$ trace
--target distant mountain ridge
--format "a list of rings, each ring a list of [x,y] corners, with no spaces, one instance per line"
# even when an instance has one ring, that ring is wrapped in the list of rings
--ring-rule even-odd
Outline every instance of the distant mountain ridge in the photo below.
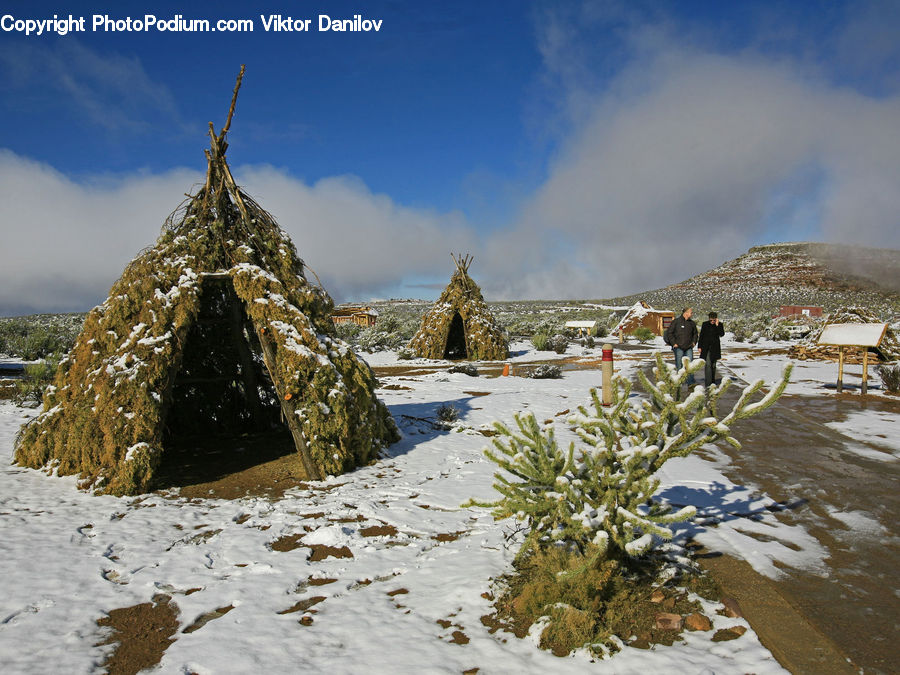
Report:
[[[675,309],[690,305],[702,310],[718,308],[747,311],[771,311],[782,305],[822,305],[827,311],[850,305],[867,307],[881,314],[891,315],[900,312],[900,250],[807,242],[774,244],[753,247],[746,253],[715,268],[663,288],[614,299],[612,302],[627,303],[642,299],[657,307]]]

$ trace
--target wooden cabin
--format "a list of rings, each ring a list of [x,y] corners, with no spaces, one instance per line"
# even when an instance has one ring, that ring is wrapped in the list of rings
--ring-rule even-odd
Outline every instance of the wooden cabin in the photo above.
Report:
[[[675,318],[675,312],[670,310],[657,310],[644,301],[640,301],[629,309],[613,330],[613,333],[618,335],[620,340],[624,340],[624,336],[629,335],[642,326],[648,328],[656,335],[661,336]]]
[[[332,314],[332,320],[335,325],[346,323],[353,323],[362,327],[370,327],[376,324],[378,313],[375,309],[367,306],[357,305],[343,305],[335,308]]]

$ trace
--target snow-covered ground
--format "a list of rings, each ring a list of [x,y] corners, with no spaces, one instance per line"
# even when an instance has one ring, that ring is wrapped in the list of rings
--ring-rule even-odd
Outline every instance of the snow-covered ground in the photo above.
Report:
[[[583,652],[562,660],[502,631],[491,635],[479,619],[493,608],[482,595],[507,570],[516,551],[509,523],[497,523],[483,510],[459,508],[469,497],[492,499],[493,465],[481,455],[489,439],[479,432],[496,420],[511,422],[516,411],[531,411],[541,420],[556,419],[559,439],[564,440],[565,414],[588,401],[588,389],[601,383],[598,370],[568,370],[560,380],[534,380],[517,377],[472,377],[442,372],[381,378],[382,384],[400,387],[380,390],[404,435],[376,465],[287,493],[283,499],[187,500],[171,493],[128,498],[89,495],[75,489],[75,480],[8,465],[0,474],[0,524],[4,555],[0,559],[0,659],[5,673],[96,672],[110,646],[95,646],[104,636],[95,621],[111,610],[149,601],[155,593],[168,593],[179,608],[180,630],[211,610],[232,606],[232,610],[189,633],[178,632],[158,668],[165,673],[312,672],[458,673],[477,667],[480,673],[784,672],[751,630],[737,640],[713,644],[710,633],[683,633],[684,643],[647,650],[626,648],[607,662],[594,662]],[[744,556],[758,571],[776,576],[775,562],[815,570],[821,559],[819,544],[799,527],[783,524],[764,508],[773,501],[750,486],[736,486],[720,471],[729,458],[711,448],[703,455],[670,461],[664,468],[662,494],[671,501],[698,504],[701,518],[682,529],[710,547]],[[0,461],[9,464],[17,427],[34,413],[0,402]],[[460,410],[459,420],[451,431],[433,425],[438,406],[450,404]],[[304,612],[280,614],[300,601],[319,596],[310,626],[299,623]],[[308,560],[313,544],[347,549],[353,556]],[[422,365],[386,353],[364,356],[374,365]],[[514,361],[556,356],[531,351],[525,343],[513,346]],[[285,551],[273,550],[272,543],[302,535],[301,547]],[[744,622],[719,616],[709,607],[716,629]],[[754,514],[753,518],[722,518],[735,511]],[[464,634],[468,643],[451,642],[455,630]],[[626,371],[637,362],[622,361],[619,366]]]

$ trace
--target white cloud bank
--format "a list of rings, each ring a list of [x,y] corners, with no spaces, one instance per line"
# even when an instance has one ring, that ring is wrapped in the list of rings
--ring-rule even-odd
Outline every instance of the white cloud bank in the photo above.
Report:
[[[184,168],[159,175],[137,175],[78,184],[48,166],[0,150],[0,234],[5,252],[0,272],[0,315],[47,311],[83,310],[102,300],[129,260],[156,240],[167,215],[184,199],[184,193],[197,186],[204,176]],[[299,252],[333,295],[340,297],[374,294],[396,286],[413,276],[450,270],[449,250],[475,250],[474,238],[459,216],[400,207],[386,196],[371,193],[359,180],[347,177],[327,178],[311,186],[270,167],[237,167],[236,178],[271,213],[296,244]]]
[[[524,209],[516,227],[502,237],[505,251],[533,252],[531,265],[544,272],[526,279],[526,286],[512,283],[515,271],[508,264],[503,277],[508,292],[531,296],[555,294],[569,275],[569,288],[582,297],[602,297],[654,288],[708,269],[744,251],[750,242],[769,236],[774,240],[815,239],[900,249],[900,98],[875,99],[803,78],[792,68],[757,58],[668,51],[621,74],[593,105],[552,166],[548,178]],[[567,242],[564,260],[554,247],[533,245],[545,240]]]

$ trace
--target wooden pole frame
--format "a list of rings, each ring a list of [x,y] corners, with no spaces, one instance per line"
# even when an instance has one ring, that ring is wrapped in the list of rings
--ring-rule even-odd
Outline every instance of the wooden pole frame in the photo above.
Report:
[[[862,381],[861,388],[861,394],[867,394],[868,366],[868,348],[863,347]]]
[[[844,346],[839,346],[838,379],[837,377],[836,389],[837,393],[842,393],[843,387],[844,356]]]
[[[323,476],[310,455],[293,402],[283,392],[279,392],[276,385],[276,393],[279,397],[282,413],[290,431],[308,480],[322,480]],[[257,333],[262,350],[264,362],[271,376],[274,386],[276,382],[275,374],[276,354],[275,346],[266,333],[267,328],[256,326]]]

